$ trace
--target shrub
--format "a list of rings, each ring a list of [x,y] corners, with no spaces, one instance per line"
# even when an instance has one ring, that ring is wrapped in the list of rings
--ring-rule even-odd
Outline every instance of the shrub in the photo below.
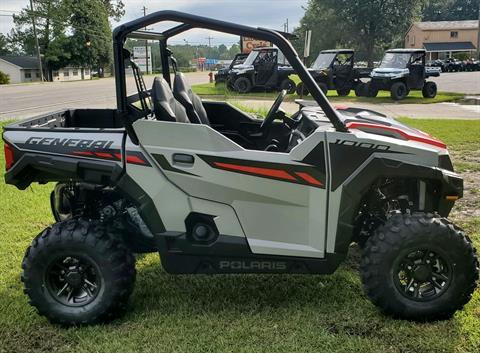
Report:
[[[470,59],[473,55],[465,52],[462,52],[453,54],[453,55],[454,58],[462,61]]]
[[[8,84],[10,83],[10,79],[9,75],[6,74],[1,71],[0,72],[0,84]]]

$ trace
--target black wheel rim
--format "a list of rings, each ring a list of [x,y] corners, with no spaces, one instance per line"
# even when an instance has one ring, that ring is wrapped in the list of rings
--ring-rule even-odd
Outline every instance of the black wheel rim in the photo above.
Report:
[[[428,249],[411,250],[405,255],[399,258],[394,266],[393,273],[394,281],[397,288],[401,294],[409,299],[417,301],[428,301],[436,299],[444,293],[450,285],[452,278],[452,271],[449,264],[439,252]]]
[[[89,259],[84,256],[61,256],[51,262],[47,269],[45,280],[46,286],[52,297],[59,302],[65,305],[74,307],[79,306],[84,306],[94,301],[101,289],[102,282],[100,272],[97,266]]]
[[[246,91],[247,89],[247,83],[244,81],[239,81],[237,84],[238,90],[242,92]]]

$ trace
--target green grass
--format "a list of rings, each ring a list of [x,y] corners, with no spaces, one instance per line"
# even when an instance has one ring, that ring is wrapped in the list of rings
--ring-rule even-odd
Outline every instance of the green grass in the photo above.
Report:
[[[33,237],[53,221],[49,209],[49,194],[53,185],[34,185],[23,192],[0,181],[0,352],[151,352],[401,352],[480,352],[480,289],[463,311],[459,312],[451,320],[424,324],[392,319],[381,314],[369,301],[363,293],[357,270],[358,251],[354,248],[348,260],[335,274],[328,276],[290,275],[189,275],[175,276],[166,274],[160,266],[158,256],[154,254],[143,257],[137,262],[138,276],[129,311],[125,317],[108,325],[66,329],[50,325],[44,318],[38,316],[28,304],[19,279],[21,261],[25,250]],[[456,156],[476,155],[477,161],[469,161],[478,167],[478,142],[480,138],[480,121],[406,120],[410,124],[420,128],[445,141]],[[468,231],[476,245],[480,249],[480,217],[470,217],[465,220],[453,218]],[[3,152],[0,157],[0,173],[3,178],[4,162]],[[473,189],[478,191],[478,182]]]
[[[245,94],[241,94],[227,89],[224,84],[205,83],[193,85],[192,88],[196,93],[204,97],[215,96],[224,97],[229,99],[262,98],[270,99],[275,97],[279,94],[276,92],[253,92]],[[423,98],[421,91],[411,91],[408,97],[403,100],[398,102],[400,104],[425,104],[455,101],[464,98],[463,94],[457,93],[439,92],[435,98],[431,99],[427,99]],[[327,96],[334,102],[354,102],[377,103],[390,103],[397,102],[390,98],[390,93],[386,91],[380,91],[377,97],[373,98],[365,97],[356,97],[353,91],[347,97],[339,97],[335,91],[329,91]],[[292,100],[300,98],[297,94],[287,95],[287,100]],[[307,96],[306,99],[311,99],[311,96]]]

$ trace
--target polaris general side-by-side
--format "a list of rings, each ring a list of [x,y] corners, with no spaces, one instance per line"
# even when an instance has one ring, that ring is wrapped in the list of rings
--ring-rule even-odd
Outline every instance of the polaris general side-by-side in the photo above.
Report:
[[[247,93],[251,91],[260,89],[265,90],[273,90],[277,91],[285,89],[289,93],[295,93],[296,83],[288,77],[295,72],[278,48],[270,47],[263,48],[257,48],[251,51],[249,55],[242,64],[234,66],[230,71],[227,83],[230,88],[240,93]]]
[[[394,49],[386,51],[379,67],[374,69],[370,74],[371,80],[368,84],[367,91],[367,95],[371,97],[375,97],[380,89],[389,91],[393,100],[402,100],[407,96],[411,90],[421,90],[424,98],[434,98],[437,93],[437,86],[435,82],[426,79],[440,76],[441,69],[438,67],[432,67],[426,66],[426,51],[423,49]]]
[[[57,182],[50,199],[56,223],[36,235],[22,261],[24,290],[31,304],[52,322],[64,325],[91,324],[111,319],[125,310],[135,281],[135,253],[159,252],[163,268],[171,274],[284,273],[329,274],[334,272],[346,257],[351,243],[356,241],[363,249],[360,272],[366,295],[386,313],[406,319],[431,320],[449,317],[469,301],[478,279],[477,258],[469,238],[447,218],[455,202],[463,194],[463,179],[454,171],[445,143],[375,112],[353,109],[334,109],[287,40],[275,30],[249,27],[173,11],[160,11],[118,26],[113,33],[117,109],[73,109],[39,116],[5,126],[6,183],[25,189],[32,183]],[[281,91],[264,120],[260,120],[225,102],[202,101],[191,89],[182,73],[175,72],[172,80],[169,63],[175,62],[167,47],[169,39],[196,27],[271,41],[285,56],[319,106],[305,106],[301,100],[296,114],[287,116],[280,108],[287,91]],[[163,77],[155,77],[152,88],[146,87],[137,66],[124,46],[127,37],[159,41]],[[159,33],[138,31],[159,22],[177,22],[176,26]],[[129,65],[133,68],[138,91],[128,95],[125,71]]]
[[[222,83],[226,82],[228,78],[230,70],[235,66],[241,64],[245,61],[248,56],[248,54],[244,53],[237,53],[231,63],[226,67],[220,69],[215,75],[215,84]]]
[[[361,81],[362,78],[368,78],[372,69],[366,68],[355,67],[355,52],[350,49],[334,49],[332,50],[325,50],[321,51],[309,70],[310,73],[313,77],[324,94],[327,94],[328,90],[336,90],[339,96],[345,96],[349,95],[351,90],[355,90],[357,96],[363,95],[363,88],[366,84]],[[298,95],[308,95],[309,93],[302,81],[297,86],[296,91]]]

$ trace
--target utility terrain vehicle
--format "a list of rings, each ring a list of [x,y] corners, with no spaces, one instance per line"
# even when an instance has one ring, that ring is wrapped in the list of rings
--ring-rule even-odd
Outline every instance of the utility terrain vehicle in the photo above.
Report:
[[[278,48],[270,47],[254,48],[242,64],[234,66],[229,72],[228,87],[240,93],[247,93],[251,91],[260,89],[265,90],[272,90],[277,91],[285,89],[289,93],[295,93],[296,83],[288,77],[295,72]]]
[[[355,54],[354,50],[348,49],[336,49],[332,50],[325,50],[321,51],[309,70],[311,74],[324,94],[327,94],[328,90],[336,90],[339,96],[345,96],[349,95],[351,90],[355,90],[357,96],[362,95],[364,84],[360,78],[370,78],[371,69],[367,68],[361,68],[355,67]],[[302,82],[297,85],[296,93],[300,95],[308,95],[309,93]]]
[[[52,322],[67,325],[96,323],[118,316],[125,308],[135,280],[135,253],[159,252],[164,270],[171,274],[284,273],[332,274],[345,258],[352,242],[358,242],[364,250],[360,270],[366,293],[384,312],[407,319],[428,320],[448,317],[470,300],[478,275],[476,254],[468,237],[446,218],[463,191],[463,179],[454,172],[446,146],[441,141],[377,113],[355,109],[334,110],[286,38],[275,31],[230,23],[173,11],[160,11],[121,25],[113,32],[117,109],[74,109],[47,114],[8,125],[4,132],[7,183],[24,190],[32,183],[57,182],[51,196],[52,209],[56,222],[35,237],[22,262],[24,290],[32,305]],[[169,63],[174,63],[166,44],[169,38],[195,28],[203,28],[270,41],[282,51],[318,105],[310,106],[299,100],[299,111],[287,117],[280,107],[287,91],[281,91],[264,120],[257,119],[225,102],[203,101],[192,92],[182,73],[176,72],[172,83]],[[156,77],[151,89],[146,87],[136,64],[123,46],[128,36],[140,39],[159,40],[163,77]],[[176,26],[159,33],[137,31],[156,22],[178,22]],[[127,94],[126,65],[132,66],[138,93]]]
[[[230,70],[235,66],[238,65],[242,64],[248,56],[248,54],[244,53],[239,53],[237,54],[236,54],[230,65],[219,70],[218,71],[215,75],[215,84],[222,83],[226,82],[228,78]]]
[[[368,84],[367,89],[367,96],[374,97],[377,95],[379,90],[385,90],[390,91],[392,99],[397,100],[402,100],[407,96],[411,90],[421,90],[424,98],[434,98],[437,93],[437,86],[435,82],[426,80],[430,77],[436,77],[440,76],[441,69],[437,67],[428,67],[425,60],[426,52],[424,49],[393,49],[386,52],[381,62],[379,67],[374,69],[371,73],[371,80]]]

